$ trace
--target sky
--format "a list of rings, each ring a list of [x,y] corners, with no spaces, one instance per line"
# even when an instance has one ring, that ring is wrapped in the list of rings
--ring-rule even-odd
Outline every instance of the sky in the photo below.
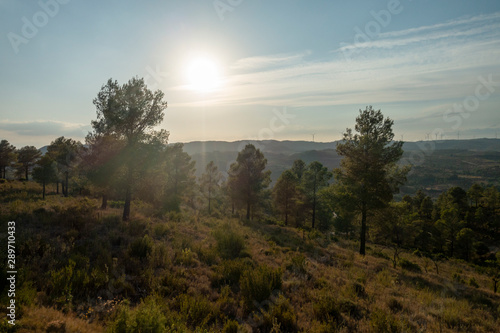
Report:
[[[301,140],[326,142],[339,140],[346,128],[353,128],[359,111],[370,105],[394,121],[395,138],[405,140],[494,138],[500,133],[500,0],[374,0],[370,1],[308,0],[186,0],[140,1],[50,0],[30,1],[0,0],[0,137],[19,147],[26,145],[45,146],[60,135],[83,141],[97,115],[92,101],[110,77],[122,84],[136,76],[144,78],[150,89],[163,91],[168,104],[163,122],[157,127],[170,131],[170,142],[221,140],[230,141],[252,139]],[[199,89],[200,80],[211,88]]]

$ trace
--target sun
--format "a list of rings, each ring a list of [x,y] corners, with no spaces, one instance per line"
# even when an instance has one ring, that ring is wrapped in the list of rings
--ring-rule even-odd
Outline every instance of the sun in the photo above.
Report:
[[[189,65],[187,69],[187,77],[189,88],[196,91],[203,92],[207,92],[215,90],[220,84],[220,77],[219,70],[215,62],[208,58],[204,57],[200,57],[193,60]]]

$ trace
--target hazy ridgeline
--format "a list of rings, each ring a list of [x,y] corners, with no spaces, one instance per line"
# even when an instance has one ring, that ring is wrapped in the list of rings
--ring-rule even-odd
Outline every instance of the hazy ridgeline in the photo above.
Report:
[[[142,79],[135,78],[123,85],[109,79],[94,101],[98,115],[84,144],[62,136],[51,143],[43,155],[33,146],[17,149],[4,140],[0,144],[0,168],[3,180],[0,185],[0,216],[4,231],[8,221],[16,221],[17,239],[19,323],[13,328],[3,321],[2,330],[34,330],[140,332],[188,331],[231,332],[243,331],[280,332],[397,332],[444,331],[493,332],[499,329],[500,297],[496,294],[500,277],[500,198],[494,172],[486,176],[486,167],[478,167],[483,176],[458,164],[443,169],[444,159],[468,158],[469,151],[436,150],[412,170],[406,162],[403,142],[394,141],[393,121],[370,107],[360,111],[353,130],[347,130],[343,139],[334,146],[325,146],[336,168],[310,157],[290,159],[290,155],[312,152],[306,144],[297,153],[290,148],[274,176],[266,157],[268,152],[249,142],[239,152],[211,149],[215,152],[234,155],[226,173],[218,160],[207,160],[197,175],[195,162],[181,144],[168,145],[168,132],[154,130],[167,106],[160,91],[149,91]],[[471,155],[497,164],[499,154],[494,151]],[[2,259],[1,280],[6,289],[6,261]],[[466,178],[470,187],[455,186]],[[449,186],[436,188],[437,178]],[[425,178],[431,185],[421,186]],[[2,291],[2,305],[7,298]]]

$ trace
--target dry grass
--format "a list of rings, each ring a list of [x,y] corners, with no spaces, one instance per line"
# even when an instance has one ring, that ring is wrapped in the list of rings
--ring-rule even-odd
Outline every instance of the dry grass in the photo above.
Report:
[[[46,332],[50,322],[57,322],[64,323],[66,328],[65,332],[69,333],[73,332],[88,333],[93,333],[104,332],[104,327],[97,323],[89,323],[88,321],[78,318],[73,314],[65,314],[52,308],[42,307],[30,307],[26,309],[22,319],[18,321],[18,332],[22,333],[26,332]]]
[[[346,240],[333,241],[289,227],[284,227],[255,221],[251,222],[234,219],[218,219],[202,217],[195,214],[174,216],[153,217],[151,205],[134,202],[131,222],[121,223],[121,208],[109,208],[105,211],[99,211],[80,233],[92,238],[94,246],[112,239],[121,239],[124,247],[112,255],[119,256],[135,238],[148,234],[153,244],[153,251],[135,266],[131,265],[128,257],[117,257],[117,265],[127,266],[127,279],[141,281],[137,285],[149,294],[158,293],[166,313],[173,314],[166,320],[185,317],[180,300],[188,294],[190,300],[204,299],[214,310],[214,319],[208,331],[219,332],[227,320],[236,320],[250,332],[250,315],[245,312],[239,284],[222,286],[211,284],[224,259],[218,254],[214,230],[219,230],[229,223],[244,240],[244,254],[254,267],[265,265],[283,271],[281,292],[294,315],[299,331],[306,332],[457,332],[496,332],[500,326],[500,296],[491,292],[491,281],[465,262],[454,260],[439,262],[439,276],[432,262],[409,253],[401,252],[400,256],[417,265],[423,270],[419,273],[397,268],[379,252],[391,257],[391,251],[370,243],[366,256],[359,256],[357,242]],[[19,332],[44,332],[51,321],[65,322],[67,332],[103,332],[106,325],[104,321],[90,323],[74,313],[66,314],[52,308],[42,307],[28,307],[19,323]],[[0,214],[5,216],[29,214],[40,208],[53,212],[78,203],[82,198],[67,198],[49,195],[45,201],[39,200],[25,201],[19,199],[0,205]],[[34,228],[37,224],[26,217],[26,228]],[[100,206],[99,199],[90,199],[95,208]],[[468,284],[472,278],[478,283],[478,289]],[[131,309],[141,302],[138,297],[132,301]],[[51,229],[50,233],[58,233],[57,229]],[[74,304],[76,309],[83,304]]]

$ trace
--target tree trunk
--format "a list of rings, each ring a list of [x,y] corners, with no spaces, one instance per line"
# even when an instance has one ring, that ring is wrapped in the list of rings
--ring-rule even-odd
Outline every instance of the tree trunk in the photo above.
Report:
[[[316,228],[315,227],[315,217],[316,213],[315,215],[316,209],[316,197],[314,194],[313,204],[312,221],[312,229]]]
[[[251,204],[250,206],[250,201],[247,201],[247,210],[246,219],[249,220],[250,220],[250,210]]]
[[[69,184],[68,177],[69,179],[68,175],[69,173],[67,170],[65,173],[66,178],[65,191],[65,197],[68,197],[68,192]]]
[[[29,167],[30,166],[26,166],[25,169],[25,177],[26,181],[28,181]]]
[[[57,180],[56,183],[56,194],[59,194],[59,180]]]
[[[211,214],[211,199],[209,195],[208,202],[208,210],[210,216]]]
[[[361,226],[360,245],[360,253],[361,255],[365,255],[365,251],[366,233],[366,215],[367,217],[366,205],[364,202],[362,205],[362,213]]]
[[[130,184],[127,185],[126,194],[124,208],[122,220],[124,221],[128,221],[130,217],[130,212],[131,194],[131,188]]]
[[[43,187],[42,194],[42,199],[45,200],[45,180],[43,180],[42,183],[42,189]]]
[[[107,204],[108,198],[107,194],[103,194],[102,197],[102,203],[101,208],[102,210],[106,210],[107,208]]]

